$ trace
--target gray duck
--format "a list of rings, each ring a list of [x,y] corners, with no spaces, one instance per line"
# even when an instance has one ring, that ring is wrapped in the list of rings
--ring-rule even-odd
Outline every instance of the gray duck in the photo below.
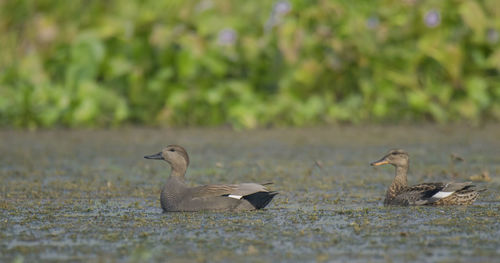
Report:
[[[269,190],[264,185],[253,183],[229,184],[218,184],[189,187],[185,182],[185,174],[190,161],[186,151],[183,147],[176,145],[169,145],[160,152],[152,155],[144,156],[145,159],[163,160],[170,164],[171,168],[171,173],[165,185],[162,189],[160,199],[163,212],[191,211],[201,211],[205,210],[212,211],[243,211],[259,209],[265,208],[277,193]]]
[[[396,169],[396,174],[392,183],[386,193],[386,197],[384,201],[384,205],[399,205],[403,206],[418,205],[468,205],[473,203],[478,197],[480,192],[487,189],[476,190],[471,182],[457,183],[452,182],[446,183],[437,182],[435,183],[424,183],[412,186],[408,186],[407,181],[407,173],[409,169],[409,156],[406,151],[399,149],[389,151],[384,157],[379,160],[371,163],[372,167],[387,164],[393,165]]]

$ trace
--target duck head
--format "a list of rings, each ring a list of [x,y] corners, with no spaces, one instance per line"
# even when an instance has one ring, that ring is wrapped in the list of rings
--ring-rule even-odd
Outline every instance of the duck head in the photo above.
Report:
[[[176,145],[170,145],[166,147],[162,150],[162,151],[156,154],[144,156],[144,158],[149,159],[159,160],[163,160],[169,163],[174,169],[182,167],[186,169],[189,164],[189,159],[188,155],[186,151],[183,147]]]
[[[399,149],[395,149],[390,151],[387,154],[379,160],[371,163],[371,166],[377,166],[386,164],[390,164],[396,167],[407,166],[408,166],[409,160],[409,156],[407,152],[403,150]]]

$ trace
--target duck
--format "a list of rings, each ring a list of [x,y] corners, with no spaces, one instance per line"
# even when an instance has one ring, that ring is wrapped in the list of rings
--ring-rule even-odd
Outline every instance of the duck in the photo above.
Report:
[[[457,183],[453,182],[444,183],[440,182],[424,183],[412,186],[408,186],[407,179],[407,173],[409,169],[409,154],[405,151],[401,149],[392,149],[387,154],[377,161],[371,163],[371,166],[378,166],[387,164],[394,165],[396,172],[395,177],[387,191],[385,196],[384,205],[415,206],[425,205],[430,206],[453,205],[471,205],[478,197],[480,192],[484,191],[487,189],[476,190],[474,185],[470,182]]]
[[[161,207],[164,212],[184,212],[207,211],[244,211],[264,209],[279,192],[269,191],[266,186],[272,183],[261,184],[253,183],[227,184],[215,184],[190,187],[185,183],[185,176],[189,163],[189,157],[186,150],[182,146],[176,145],[169,145],[158,153],[144,156],[145,159],[158,160],[166,161],[170,165],[171,169],[170,175],[161,191],[160,199]]]

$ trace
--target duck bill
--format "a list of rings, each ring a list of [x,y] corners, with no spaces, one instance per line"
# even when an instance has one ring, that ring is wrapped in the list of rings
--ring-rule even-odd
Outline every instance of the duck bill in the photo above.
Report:
[[[370,163],[371,166],[381,166],[379,165],[389,164],[389,163],[386,159],[385,161],[385,157],[377,161]]]
[[[163,160],[164,158],[162,156],[162,152],[159,152],[159,153],[151,155],[144,156],[145,159]]]

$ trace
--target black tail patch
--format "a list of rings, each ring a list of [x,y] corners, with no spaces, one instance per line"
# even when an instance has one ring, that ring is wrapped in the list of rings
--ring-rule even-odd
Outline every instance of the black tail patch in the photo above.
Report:
[[[278,194],[278,192],[259,192],[252,194],[242,197],[250,203],[257,209],[261,209],[267,206],[274,196]]]

